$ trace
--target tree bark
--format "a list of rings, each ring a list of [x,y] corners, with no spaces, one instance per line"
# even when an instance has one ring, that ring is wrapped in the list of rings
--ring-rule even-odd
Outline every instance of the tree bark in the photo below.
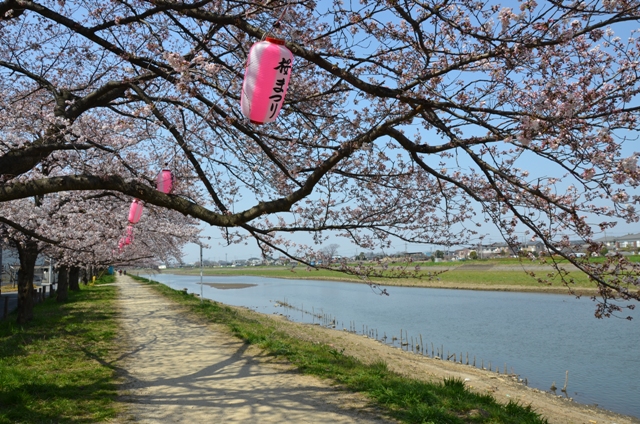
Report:
[[[69,283],[68,270],[68,266],[61,266],[59,270],[58,276],[57,297],[57,302],[64,302],[68,300],[68,289]]]
[[[79,278],[80,268],[76,266],[71,266],[69,272],[69,289],[73,291],[80,291],[79,282]]]
[[[16,243],[20,262],[20,268],[18,272],[18,315],[17,320],[18,324],[23,324],[33,320],[34,294],[33,280],[35,264],[38,253],[38,246],[36,241],[28,240],[26,242]]]
[[[113,190],[135,197],[155,205],[175,210],[184,214],[189,215],[213,225],[223,227],[233,227],[245,224],[266,214],[289,211],[294,204],[309,195],[319,180],[343,157],[339,155],[332,158],[315,172],[311,176],[308,183],[301,188],[284,197],[270,201],[262,202],[242,212],[227,215],[211,211],[195,203],[181,197],[165,194],[149,186],[133,181],[128,181],[117,175],[100,176],[86,175],[74,175],[44,178],[22,182],[12,182],[0,185],[0,202],[64,191]]]

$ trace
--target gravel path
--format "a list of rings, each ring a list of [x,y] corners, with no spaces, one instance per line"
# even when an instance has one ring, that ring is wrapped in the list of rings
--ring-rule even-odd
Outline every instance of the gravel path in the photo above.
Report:
[[[125,334],[121,342],[126,345],[122,368],[125,380],[121,400],[127,404],[126,412],[122,418],[124,422],[161,423],[181,422],[188,423],[224,422],[229,423],[387,423],[392,421],[381,420],[359,396],[340,391],[315,378],[298,374],[289,366],[271,362],[259,352],[247,346],[225,332],[223,328],[202,323],[191,317],[177,306],[127,276],[118,276],[122,320]]]

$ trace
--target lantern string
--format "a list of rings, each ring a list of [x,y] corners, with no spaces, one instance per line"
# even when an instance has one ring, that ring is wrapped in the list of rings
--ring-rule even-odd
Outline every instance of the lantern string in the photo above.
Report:
[[[288,11],[291,5],[291,1],[289,0],[288,0],[280,15],[272,26],[270,30],[264,32],[263,37],[262,35],[261,41],[264,41],[268,35],[273,29],[277,29],[280,28],[282,19]]]

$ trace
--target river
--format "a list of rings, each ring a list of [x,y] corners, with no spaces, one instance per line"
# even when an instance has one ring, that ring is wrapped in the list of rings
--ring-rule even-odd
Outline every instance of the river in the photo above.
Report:
[[[388,343],[394,337],[405,340],[419,344],[420,335],[428,355],[442,346],[444,353],[469,355],[469,363],[475,358],[477,366],[506,368],[527,380],[529,386],[548,391],[554,381],[559,395],[568,370],[567,395],[579,403],[592,404],[623,414],[640,417],[640,312],[632,311],[633,321],[616,318],[598,320],[593,315],[595,304],[588,298],[577,299],[568,295],[394,287],[387,288],[391,296],[379,296],[365,285],[339,282],[236,276],[204,276],[203,297],[231,305],[247,307],[262,313],[281,313],[295,321],[328,323],[335,320],[336,328],[368,333],[381,339],[386,334]],[[143,275],[177,289],[187,288],[190,292],[200,294],[200,276],[182,276],[167,274]],[[208,284],[225,284],[228,289],[211,288]],[[278,302],[285,302],[294,308],[279,307]],[[253,286],[240,289],[240,284]]]

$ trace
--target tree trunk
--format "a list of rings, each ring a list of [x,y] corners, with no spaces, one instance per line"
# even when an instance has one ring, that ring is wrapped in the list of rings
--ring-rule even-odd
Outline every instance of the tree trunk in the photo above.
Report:
[[[21,243],[16,243],[20,262],[20,268],[18,271],[18,315],[17,320],[18,324],[24,324],[33,319],[34,293],[33,281],[35,264],[38,253],[37,242],[30,240]]]
[[[57,302],[64,302],[68,300],[68,286],[69,282],[68,273],[68,266],[60,266],[58,276],[57,295],[57,299],[56,297]]]
[[[72,266],[71,268],[70,266],[69,277],[69,289],[73,291],[78,291],[80,290],[79,283],[79,278],[80,268],[77,266]]]

